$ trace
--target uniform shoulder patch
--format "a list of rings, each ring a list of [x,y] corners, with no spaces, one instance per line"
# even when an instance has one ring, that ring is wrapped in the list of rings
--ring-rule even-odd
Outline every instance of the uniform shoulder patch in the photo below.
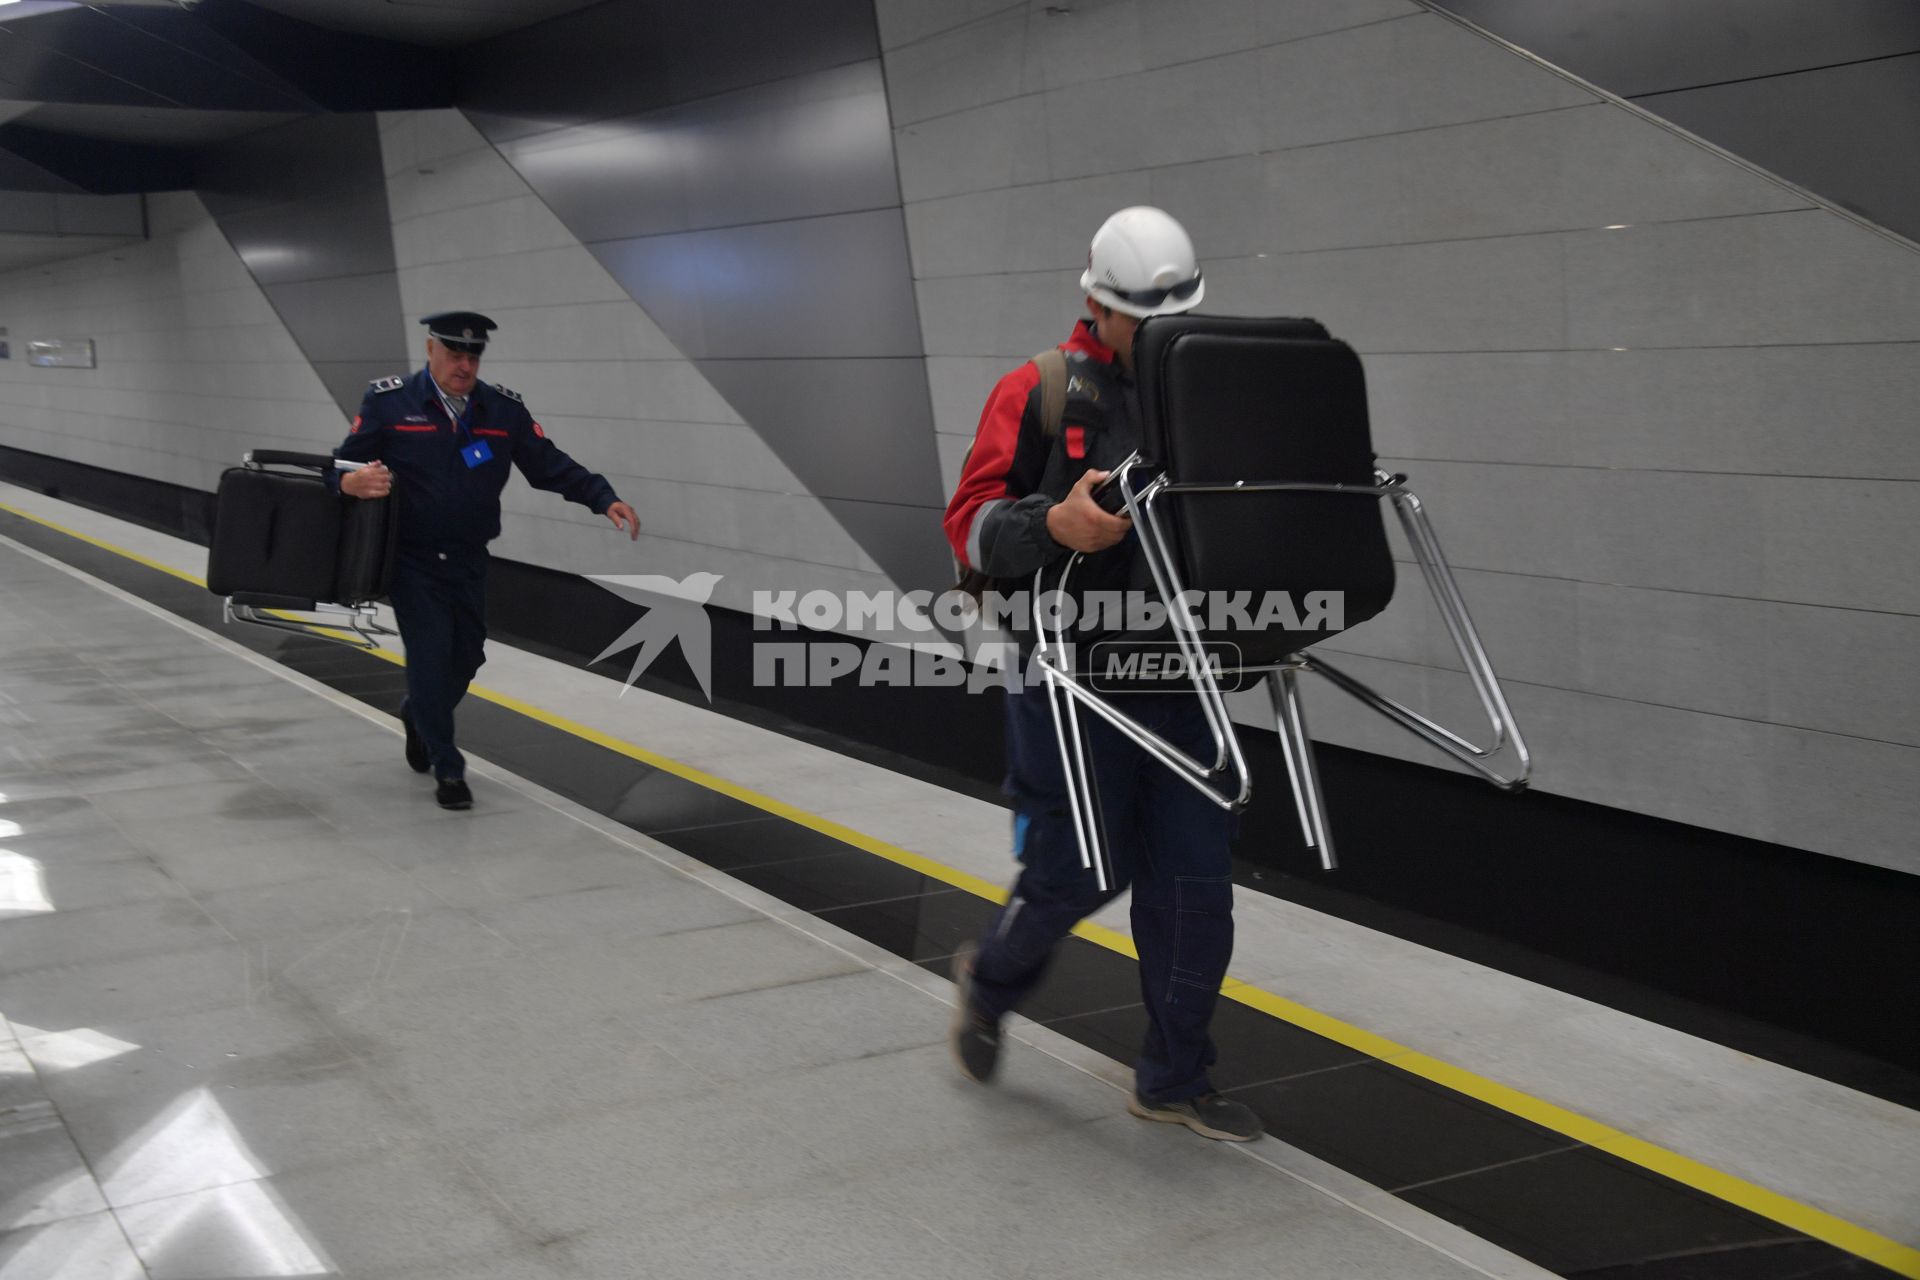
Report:
[[[491,384],[496,392],[518,403],[524,404],[523,397],[518,393],[508,388],[495,384]]]
[[[373,392],[380,393],[390,392],[398,389],[404,385],[405,379],[399,376],[392,376],[373,380],[370,384],[370,388]]]

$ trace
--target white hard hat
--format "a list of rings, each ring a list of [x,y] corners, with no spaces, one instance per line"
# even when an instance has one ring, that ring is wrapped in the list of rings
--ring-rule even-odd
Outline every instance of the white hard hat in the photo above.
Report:
[[[1199,304],[1204,295],[1204,285],[1191,240],[1180,223],[1160,208],[1134,205],[1116,212],[1098,229],[1090,245],[1088,266],[1081,278],[1081,288],[1101,304],[1131,316],[1143,317],[1184,312]]]

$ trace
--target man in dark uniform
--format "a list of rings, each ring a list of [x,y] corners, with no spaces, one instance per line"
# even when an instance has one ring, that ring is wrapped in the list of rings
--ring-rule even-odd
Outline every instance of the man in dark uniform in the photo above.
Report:
[[[425,317],[427,366],[408,377],[386,377],[370,384],[349,436],[334,456],[368,465],[330,478],[340,491],[355,498],[379,498],[399,487],[399,542],[389,594],[407,653],[407,697],[401,710],[409,766],[436,775],[436,801],[445,809],[471,807],[463,757],[454,744],[454,710],[484,658],[486,545],[500,533],[500,497],[512,461],[532,485],[581,503],[636,539],[641,525],[632,507],[619,499],[605,478],[582,467],[555,446],[515,392],[477,380],[478,365],[495,322],[474,312],[447,312]]]

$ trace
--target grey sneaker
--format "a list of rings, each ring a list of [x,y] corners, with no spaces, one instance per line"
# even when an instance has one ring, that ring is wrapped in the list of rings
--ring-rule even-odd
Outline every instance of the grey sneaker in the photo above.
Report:
[[[954,955],[952,972],[955,989],[955,1011],[949,1034],[949,1044],[961,1072],[976,1083],[988,1084],[997,1067],[1001,1045],[1001,1030],[998,1022],[977,1011],[972,998],[972,966],[977,947],[969,941]]]
[[[1252,1141],[1264,1132],[1263,1123],[1251,1109],[1238,1102],[1226,1099],[1216,1092],[1191,1098],[1159,1103],[1148,1102],[1135,1094],[1129,1098],[1128,1110],[1134,1116],[1152,1121],[1183,1124],[1205,1137],[1219,1140],[1241,1142]]]

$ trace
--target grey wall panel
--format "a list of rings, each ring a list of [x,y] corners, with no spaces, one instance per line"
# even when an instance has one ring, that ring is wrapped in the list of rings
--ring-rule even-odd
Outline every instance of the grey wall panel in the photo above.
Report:
[[[1920,49],[1920,7],[1907,0],[1846,0],[1839,4],[1817,0],[1553,0],[1439,0],[1439,5],[1548,60],[1623,97],[1780,74]]]
[[[501,143],[500,150],[581,240],[593,241],[876,208],[899,203],[888,117],[878,61],[866,61],[651,113]]]
[[[268,284],[390,272],[393,267],[393,251],[384,200],[371,198],[361,190],[315,199],[304,199],[218,215],[222,227],[259,283]]]
[[[201,198],[217,217],[367,189],[367,174],[382,174],[376,117],[370,114],[320,114],[222,142],[203,151],[197,158],[196,187]]]
[[[953,585],[956,576],[950,552],[938,534],[938,511],[925,508],[828,498],[822,503],[874,558],[901,589],[940,592]],[[927,537],[928,528],[933,528],[937,536]]]
[[[943,506],[944,496],[938,485],[924,368],[917,358],[888,359],[706,360],[697,362],[700,372],[757,431],[815,495],[927,506]]]
[[[146,235],[146,214],[144,197],[137,194],[105,195],[70,195],[54,194],[56,228],[60,234],[95,234],[141,236]]]
[[[1574,347],[1712,346],[1920,340],[1920,282],[1914,250],[1859,229],[1823,211],[1806,211],[1713,222],[1667,224],[1573,234],[1563,238],[1567,344]]]
[[[1912,239],[1920,239],[1920,178],[1915,175],[1913,139],[1920,120],[1920,7],[1907,0],[1850,0],[1844,4],[1817,4],[1802,0],[1577,0],[1547,5],[1518,0],[1437,0],[1436,7],[1453,11],[1490,31],[1771,171]]]
[[[310,365],[337,404],[357,407],[366,393],[369,383],[376,379],[408,372],[406,365],[389,360],[361,360],[311,361]]]
[[[896,49],[889,57],[891,106],[896,123],[908,125],[1043,89],[1036,73],[1030,77],[1026,58],[1020,54],[1030,25],[1027,7],[1018,6],[947,31],[939,38]]]
[[[337,443],[344,431],[343,413],[202,205],[190,192],[150,195],[152,235],[107,252],[8,275],[0,284],[14,338],[30,331],[95,335],[100,347],[98,369],[35,371],[20,357],[0,362],[0,442],[211,491],[222,469],[236,465],[244,449],[263,447],[323,449]]]
[[[908,202],[1005,186],[1047,181],[1051,173],[1046,124],[1048,102],[1046,94],[1031,94],[991,105],[980,110],[936,119],[895,131],[895,147],[903,197]]]
[[[391,274],[375,274],[262,285],[262,289],[282,317],[298,317],[298,327],[290,319],[288,328],[296,333],[310,362],[361,361],[385,362],[391,372],[408,368],[409,356],[399,321],[396,287]]]
[[[1459,568],[1461,589],[1504,680],[1920,746],[1920,667],[1909,659],[1920,643],[1920,616],[1820,607]],[[1403,567],[1403,588],[1385,614],[1329,643],[1327,650],[1458,671],[1457,655],[1411,564]],[[1442,536],[1472,513],[1439,511]]]
[[[316,116],[202,151],[197,167],[208,209],[311,363],[331,370],[323,379],[343,413],[354,413],[364,388],[346,386],[340,366],[378,364],[387,373],[407,368],[414,344],[402,318],[383,163],[375,116],[364,114]]]
[[[1555,750],[1538,754],[1535,784],[1539,789],[1672,819],[1912,872],[1919,871],[1910,834],[1920,821],[1920,792],[1911,783],[1920,768],[1920,749],[1843,735],[1814,733],[1766,722],[1711,716],[1645,703],[1517,684],[1507,694],[1531,744],[1553,742]],[[1479,713],[1465,677],[1361,658],[1340,664],[1357,678],[1452,723],[1472,723]],[[1313,689],[1306,711],[1317,739],[1393,756],[1408,755],[1405,731],[1349,699]]]
[[[710,0],[694,6],[677,0],[660,0],[654,32],[670,54],[669,79],[673,100],[684,102],[813,70],[879,57],[876,17],[870,0],[811,0],[805,5],[766,0]]]
[[[16,192],[77,193],[82,190],[77,183],[40,165],[4,150],[0,150],[0,187]]]
[[[1920,480],[1920,433],[1913,430],[1914,406],[1920,403],[1920,345],[1882,342],[1868,344],[1455,354],[1374,354],[1366,359],[1375,448],[1399,459],[1424,460]]]
[[[890,50],[1006,9],[1024,7],[1024,0],[899,0],[878,6],[879,28],[884,47]]]
[[[60,230],[60,222],[54,210],[54,192],[10,192],[0,189],[0,230],[33,236],[51,236]]]
[[[1440,518],[1449,556],[1458,566],[1655,589],[1920,615],[1920,562],[1888,553],[1906,544],[1920,523],[1920,485],[1902,481],[1821,479],[1422,462],[1417,468],[1383,457],[1383,464],[1408,472]]]
[[[1920,240],[1920,84],[1920,51],[1907,56],[1646,97],[1638,102],[1657,114],[1740,155],[1756,159],[1775,172],[1889,228]],[[1920,26],[1920,4],[1911,7]]]
[[[1007,186],[914,203],[907,209],[918,277],[1066,268],[1085,263],[1087,228],[1128,203],[1152,203],[1173,212],[1214,259],[1295,251],[1469,239],[1811,207],[1808,200],[1734,164],[1701,174],[1696,145],[1601,103],[1596,105],[1351,141],[1071,180]],[[1637,181],[1622,185],[1616,175],[1630,165]]]
[[[919,337],[903,221],[898,208],[594,244],[596,256],[688,355],[698,358],[919,356]]]
[[[35,235],[64,235],[68,234],[138,236],[145,234],[145,215],[139,194],[108,195],[64,194],[51,192],[0,190],[0,232]]]
[[[856,500],[846,527],[884,571],[920,574],[945,556],[934,512],[941,488],[876,22],[870,0],[830,0],[802,6],[774,0],[720,0],[694,8],[664,0],[613,0],[478,49],[470,62],[459,106],[560,220],[782,460],[817,496],[928,503],[920,519],[876,523]]]
[[[577,240],[592,241],[684,231],[692,226],[688,210],[689,139],[672,125],[668,114],[628,117],[591,127],[548,131],[527,139],[502,141],[498,149],[529,187],[564,221]],[[484,117],[474,112],[475,124],[483,124]]]

